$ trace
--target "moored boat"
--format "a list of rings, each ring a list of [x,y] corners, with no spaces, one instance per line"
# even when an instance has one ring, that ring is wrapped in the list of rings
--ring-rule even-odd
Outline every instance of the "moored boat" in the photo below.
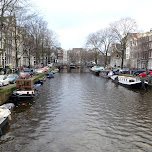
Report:
[[[146,81],[141,81],[140,78],[136,77],[126,76],[121,76],[115,75],[111,77],[112,80],[119,83],[119,84],[129,87],[139,89],[143,89],[147,87],[148,86],[148,82]]]
[[[17,90],[13,91],[11,98],[11,99],[15,101],[15,103],[19,101],[28,100],[26,99],[34,98],[36,95],[36,89],[35,91],[33,80],[29,79],[25,80],[27,79],[20,79],[16,81],[16,89]]]
[[[45,75],[48,77],[46,78],[54,78],[54,77],[53,73],[49,73]]]
[[[118,75],[113,75],[110,77],[113,82],[117,82],[118,84]]]
[[[90,68],[90,71],[97,76],[99,76],[100,71],[104,70],[104,67],[96,66],[92,66],[94,67]]]
[[[110,78],[115,74],[113,71],[109,71],[107,74],[107,78],[111,79]]]
[[[40,79],[36,81],[35,84],[41,84],[42,85],[43,84],[43,80]]]
[[[54,74],[59,72],[59,70],[60,69],[56,68],[50,72]]]
[[[12,103],[7,103],[9,104],[5,104],[1,106],[0,107],[0,135],[2,135],[2,128],[7,124],[10,119],[11,121],[11,111],[14,106],[14,104]]]

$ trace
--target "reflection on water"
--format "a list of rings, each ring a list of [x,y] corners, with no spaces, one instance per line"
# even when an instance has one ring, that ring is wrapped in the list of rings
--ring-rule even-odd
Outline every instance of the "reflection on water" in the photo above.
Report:
[[[13,110],[13,119],[9,125],[8,129],[4,135],[0,138],[0,151],[13,151],[32,152],[36,151],[49,152],[94,152],[121,151],[125,152],[136,151],[151,151],[152,147],[151,139],[152,141],[152,91],[149,87],[148,90],[132,90],[113,83],[109,80],[89,74],[55,74],[55,79],[49,79],[45,82],[40,91],[40,95],[36,97],[35,101],[27,105],[21,105]]]

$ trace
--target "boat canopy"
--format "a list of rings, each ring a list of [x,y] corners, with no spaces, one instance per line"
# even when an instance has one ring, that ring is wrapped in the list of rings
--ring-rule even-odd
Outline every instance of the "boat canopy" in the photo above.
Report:
[[[34,89],[34,85],[33,80],[31,80],[27,79],[29,80],[22,79],[18,79],[20,80],[16,80],[16,88],[19,90],[33,90]]]

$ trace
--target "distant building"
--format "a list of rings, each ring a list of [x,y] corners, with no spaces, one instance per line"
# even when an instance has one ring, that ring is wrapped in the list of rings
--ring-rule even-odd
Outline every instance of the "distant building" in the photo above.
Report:
[[[73,48],[73,49],[68,51],[68,60],[69,64],[80,64],[78,65],[83,64],[86,62],[86,50],[83,48]]]
[[[0,23],[1,24],[0,29],[0,52],[2,51],[4,52],[0,55],[0,65],[4,68],[10,66],[11,66],[11,62],[12,58],[11,56],[12,50],[12,25],[11,23],[9,27],[8,25],[11,20],[12,20],[12,16],[8,17],[6,17],[0,18],[1,22]],[[5,50],[3,51],[3,50],[5,46]],[[6,36],[7,34],[7,38],[6,40]]]
[[[121,67],[121,56],[120,58],[121,52],[121,45],[117,43],[114,43],[112,44],[110,50],[111,48],[111,54],[110,65],[113,67]]]
[[[128,36],[129,36],[127,45],[125,55],[124,63],[124,67],[133,68],[137,68],[137,60],[136,56],[137,52],[137,38],[138,34],[136,33],[129,33]]]
[[[65,64],[65,66],[68,62],[68,57],[67,54],[68,56],[67,52],[69,51],[63,49],[63,64]]]

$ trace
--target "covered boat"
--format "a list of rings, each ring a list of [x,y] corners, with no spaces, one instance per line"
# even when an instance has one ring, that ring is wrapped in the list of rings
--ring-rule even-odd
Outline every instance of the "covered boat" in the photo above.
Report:
[[[35,97],[36,93],[36,89],[35,91],[33,80],[29,79],[25,80],[27,79],[20,79],[16,81],[16,89],[17,90],[13,91],[12,97],[11,95],[11,99],[16,99],[16,101],[19,100],[20,102],[20,99],[27,99]]]
[[[53,73],[49,73],[45,75],[48,77],[46,78],[54,78],[54,77]]]
[[[10,119],[11,121],[11,110],[14,106],[14,104],[12,103],[7,103],[9,104],[5,104],[1,106],[0,107],[0,135],[2,135],[2,128],[7,124]]]

